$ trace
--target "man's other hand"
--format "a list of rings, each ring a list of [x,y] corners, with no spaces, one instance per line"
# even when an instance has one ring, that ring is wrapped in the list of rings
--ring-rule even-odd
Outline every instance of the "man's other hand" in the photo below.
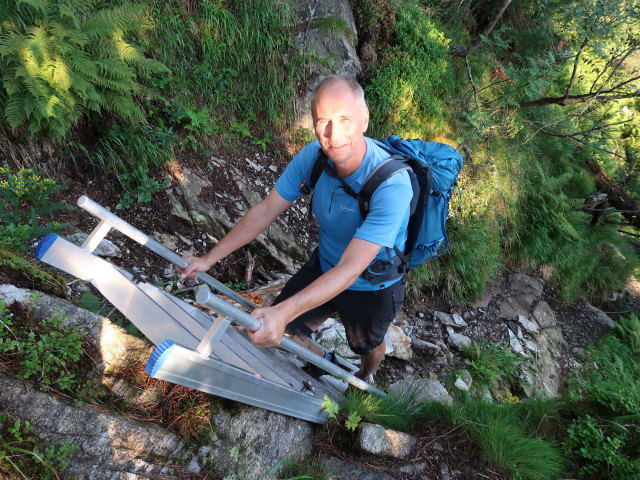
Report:
[[[202,257],[189,257],[182,257],[188,264],[186,268],[182,269],[176,266],[175,269],[180,275],[181,280],[182,279],[188,278],[192,279],[196,279],[198,272],[204,272],[211,268],[211,264]]]
[[[279,345],[289,320],[282,314],[281,309],[277,307],[269,307],[254,309],[251,315],[260,321],[262,325],[259,329],[253,332],[247,330],[247,333],[254,344],[264,347],[274,347]]]

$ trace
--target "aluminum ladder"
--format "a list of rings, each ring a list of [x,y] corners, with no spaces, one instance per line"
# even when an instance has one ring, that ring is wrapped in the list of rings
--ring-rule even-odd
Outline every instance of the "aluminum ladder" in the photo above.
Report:
[[[322,407],[325,395],[338,402],[342,392],[325,377],[315,379],[299,368],[291,355],[322,368],[333,376],[359,388],[383,396],[384,392],[354,376],[356,367],[340,358],[341,367],[328,361],[287,337],[283,337],[279,349],[256,347],[237,326],[253,331],[259,328],[260,322],[241,308],[252,309],[257,306],[205,273],[198,273],[198,280],[204,283],[197,288],[196,301],[217,313],[212,315],[123,270],[92,253],[113,227],[179,268],[186,268],[185,260],[87,197],[83,196],[78,199],[79,206],[101,220],[81,247],[55,234],[46,235],[36,247],[36,258],[91,284],[145,335],[156,347],[147,361],[146,370],[150,376],[219,396],[317,423],[326,423],[327,415]],[[211,292],[210,288],[236,302],[239,307]]]

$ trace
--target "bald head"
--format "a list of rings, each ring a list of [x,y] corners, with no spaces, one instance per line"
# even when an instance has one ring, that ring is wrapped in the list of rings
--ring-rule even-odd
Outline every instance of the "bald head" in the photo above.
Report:
[[[317,99],[321,96],[324,91],[341,87],[346,87],[351,91],[363,108],[367,108],[365,100],[364,90],[355,78],[351,77],[336,75],[331,75],[324,78],[316,88],[315,88],[311,105],[312,114],[315,118]]]
[[[312,105],[312,113],[314,125],[314,130],[322,149],[333,162],[338,174],[344,177],[349,175],[358,168],[363,159],[366,152],[366,143],[364,135],[368,127],[369,113],[365,102],[363,89],[355,80],[342,77],[328,77],[316,89]]]

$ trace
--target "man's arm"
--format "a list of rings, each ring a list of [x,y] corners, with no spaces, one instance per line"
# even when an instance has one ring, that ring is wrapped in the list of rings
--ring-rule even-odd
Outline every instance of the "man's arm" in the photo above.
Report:
[[[350,242],[337,265],[323,274],[307,287],[276,306],[256,309],[251,314],[262,322],[262,326],[259,330],[249,333],[253,342],[258,345],[266,347],[271,347],[279,344],[287,324],[303,313],[308,311],[330,300],[353,284],[366,267],[373,261],[380,249],[380,245],[362,239],[354,238]]]
[[[235,226],[205,255],[201,257],[184,257],[189,263],[188,267],[181,271],[181,277],[195,277],[196,272],[207,270],[218,261],[253,240],[262,232],[284,211],[293,203],[286,200],[273,188],[267,197],[250,208]]]

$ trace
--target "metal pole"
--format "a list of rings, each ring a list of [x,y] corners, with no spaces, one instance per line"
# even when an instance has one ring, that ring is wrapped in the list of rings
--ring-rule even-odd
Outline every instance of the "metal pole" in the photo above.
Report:
[[[326,360],[290,338],[283,336],[279,346],[307,361],[323,369],[333,375],[360,389],[374,393],[380,396],[387,396],[384,392],[355,376],[331,362]],[[251,331],[257,331],[260,327],[262,322],[213,294],[208,288],[199,287],[196,293],[196,301],[230,318],[239,325],[246,328]]]
[[[103,221],[107,223],[138,243],[152,251],[176,266],[182,269],[186,268],[189,264],[183,258],[123,220],[105,208],[90,199],[86,196],[82,196],[77,200],[77,205]],[[229,297],[240,304],[248,308],[253,309],[258,306],[241,296],[231,289],[204,272],[198,272],[197,279],[208,285],[217,291]]]

